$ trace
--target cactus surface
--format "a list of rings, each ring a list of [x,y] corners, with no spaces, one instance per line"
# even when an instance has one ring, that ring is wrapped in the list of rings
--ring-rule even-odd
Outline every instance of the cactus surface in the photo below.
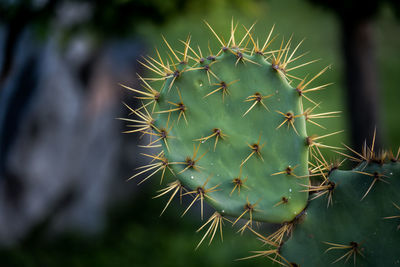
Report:
[[[369,161],[364,161],[358,166],[352,170],[347,171],[339,170],[333,170],[327,176],[324,185],[333,185],[328,188],[322,186],[321,191],[315,192],[321,196],[310,202],[304,215],[294,227],[290,238],[281,246],[281,254],[289,262],[293,262],[300,266],[325,266],[329,263],[334,263],[340,266],[394,266],[400,264],[400,252],[399,248],[400,240],[399,230],[400,206],[400,164],[398,157],[384,164],[383,159],[377,162]]]
[[[295,117],[301,115],[300,100],[295,91],[279,73],[260,55],[256,54],[252,56],[243,53],[243,58],[239,62],[234,50],[224,52],[211,60],[206,60],[197,67],[182,67],[183,71],[170,89],[172,76],[162,88],[154,123],[158,129],[166,129],[166,124],[173,125],[163,146],[164,154],[169,162],[179,162],[171,166],[183,185],[196,195],[202,194],[214,208],[224,214],[239,217],[246,211],[246,217],[262,221],[278,222],[289,220],[299,213],[305,206],[307,194],[300,192],[301,184],[308,180],[295,177],[307,175],[307,148],[305,142],[306,135],[304,117]],[[293,124],[276,128],[286,120],[286,114],[293,117]],[[209,83],[206,68],[214,73]],[[184,105],[184,110],[170,111],[175,109],[176,105]],[[282,205],[274,206],[283,199],[288,199]],[[280,173],[288,168],[288,173]]]
[[[321,89],[327,85],[306,89],[309,84],[326,70],[326,68],[309,81],[302,80],[297,87],[293,86],[293,76],[289,74],[291,70],[300,66],[289,68],[289,65],[301,57],[295,55],[299,45],[290,50],[291,40],[286,43],[282,41],[279,50],[269,52],[268,47],[273,39],[271,31],[263,47],[258,47],[249,29],[239,40],[235,34],[236,26],[232,24],[230,39],[226,44],[206,22],[222,46],[217,54],[204,56],[201,50],[197,51],[190,46],[190,38],[185,42],[183,51],[179,52],[173,49],[164,38],[168,51],[168,57],[163,59],[157,51],[158,59],[151,57],[145,58],[142,64],[155,73],[156,77],[146,79],[141,77],[145,90],[130,89],[136,92],[139,98],[144,100],[142,107],[131,112],[140,120],[125,119],[139,124],[129,125],[136,129],[128,132],[140,131],[151,136],[149,147],[154,147],[160,142],[164,151],[156,155],[145,155],[153,160],[151,164],[143,167],[137,175],[149,173],[145,180],[157,171],[161,171],[177,178],[175,183],[170,185],[160,193],[175,191],[178,186],[183,187],[195,198],[189,207],[196,201],[201,201],[201,211],[204,199],[221,214],[235,217],[235,222],[242,218],[247,218],[250,225],[253,220],[279,223],[291,220],[305,208],[308,194],[301,191],[303,185],[308,185],[308,150],[312,140],[307,134],[306,127],[307,114],[303,109],[303,97],[306,92]],[[157,89],[150,85],[150,81],[163,81],[162,85]],[[247,47],[249,43],[254,43],[252,48]]]

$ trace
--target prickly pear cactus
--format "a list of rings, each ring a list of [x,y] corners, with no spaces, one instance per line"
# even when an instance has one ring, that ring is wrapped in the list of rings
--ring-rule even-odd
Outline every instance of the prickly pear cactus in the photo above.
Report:
[[[363,155],[359,154],[362,163],[354,169],[346,171],[336,169],[324,174],[325,181],[318,186],[309,186],[310,191],[316,192],[310,196],[312,200],[309,204],[302,218],[296,223],[288,241],[284,242],[280,250],[282,256],[293,266],[326,266],[330,263],[334,263],[340,266],[395,266],[400,264],[400,237],[399,233],[400,225],[400,168],[399,155],[392,157],[385,163],[385,153],[377,156],[370,152]]]
[[[307,96],[309,92],[323,89],[326,85],[309,88],[311,84],[326,68],[309,80],[302,80],[295,86],[299,79],[290,74],[291,71],[313,62],[292,66],[295,61],[302,57],[295,54],[300,44],[293,48],[291,40],[281,43],[279,49],[270,52],[269,47],[274,38],[271,31],[261,48],[251,33],[253,26],[239,39],[235,33],[237,26],[232,23],[230,38],[227,43],[206,23],[222,47],[217,53],[204,55],[204,51],[191,46],[189,38],[183,43],[183,51],[175,51],[164,38],[168,51],[168,57],[162,58],[157,50],[157,58],[147,57],[141,63],[156,75],[151,78],[140,78],[144,89],[131,89],[144,104],[136,110],[129,107],[134,117],[125,119],[133,129],[126,132],[142,132],[150,137],[148,148],[162,145],[162,152],[143,154],[151,160],[150,164],[142,167],[132,178],[142,175],[145,181],[156,173],[162,173],[162,180],[167,176],[176,180],[159,192],[161,196],[171,193],[167,206],[175,195],[193,195],[193,200],[184,213],[197,201],[201,201],[201,217],[203,217],[203,204],[204,200],[216,209],[218,216],[233,216],[233,225],[241,218],[249,219],[244,227],[251,226],[253,220],[279,223],[293,220],[307,205],[308,193],[302,189],[309,184],[308,159],[309,148],[318,147],[318,137],[306,134],[306,121],[317,124],[312,119],[323,118],[329,114],[311,114],[313,109],[303,110],[303,98],[315,103]],[[162,84],[156,88],[157,81]]]

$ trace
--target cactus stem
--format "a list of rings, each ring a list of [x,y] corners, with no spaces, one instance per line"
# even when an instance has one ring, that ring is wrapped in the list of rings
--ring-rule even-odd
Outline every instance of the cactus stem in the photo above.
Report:
[[[222,215],[233,216],[233,221],[240,217],[239,232],[243,233],[247,228],[256,227],[256,221],[279,223],[291,221],[307,203],[309,194],[298,191],[304,188],[298,186],[298,178],[314,176],[320,173],[309,173],[306,166],[309,159],[309,153],[303,143],[306,136],[306,124],[303,118],[304,112],[301,103],[305,101],[294,92],[294,82],[285,72],[294,65],[302,64],[306,53],[301,54],[301,46],[303,42],[295,43],[292,37],[286,38],[277,44],[277,49],[271,48],[270,44],[276,39],[273,26],[266,39],[257,39],[254,34],[254,25],[244,26],[245,31],[239,37],[240,24],[232,20],[230,27],[230,35],[222,37],[216,28],[204,22],[216,39],[209,42],[208,48],[198,49],[189,35],[178,41],[180,46],[176,50],[163,35],[162,39],[166,57],[162,59],[157,49],[154,56],[140,59],[149,69],[152,78],[140,78],[143,88],[131,90],[138,99],[143,100],[144,104],[127,119],[135,119],[135,128],[129,128],[146,135],[146,147],[162,146],[164,153],[147,153],[152,155],[151,162],[137,170],[146,179],[155,174],[173,176],[166,170],[171,168],[187,190],[183,195],[190,194],[192,197],[180,214],[188,212],[191,207],[201,205],[201,215],[203,219],[203,201],[207,201]],[[179,191],[177,184],[170,184],[156,195],[164,196],[168,207]],[[201,245],[214,235],[216,224],[210,221],[202,228]],[[220,114],[222,124],[203,119],[205,115]],[[267,178],[273,173],[285,169],[284,173],[276,179]],[[207,185],[201,186],[211,173],[216,174]],[[277,74],[271,68],[271,58],[276,64]],[[293,151],[286,153],[281,147],[294,147]],[[185,127],[190,120],[190,126],[198,126],[197,130]],[[279,110],[286,113],[264,116]],[[217,50],[211,50],[211,43],[217,44]],[[275,91],[280,93],[280,101],[274,96]],[[276,164],[266,166],[263,161]],[[235,175],[239,164],[239,176]],[[244,117],[253,119],[243,122]],[[236,151],[236,155],[231,155],[231,151]],[[274,204],[281,207],[273,209]],[[184,121],[179,125],[181,116]],[[207,154],[213,147],[214,152]],[[166,157],[170,162],[161,160]],[[245,137],[240,143],[240,136]],[[320,168],[326,173],[322,164]],[[227,102],[223,102],[227,94]],[[205,218],[202,224],[210,218]]]

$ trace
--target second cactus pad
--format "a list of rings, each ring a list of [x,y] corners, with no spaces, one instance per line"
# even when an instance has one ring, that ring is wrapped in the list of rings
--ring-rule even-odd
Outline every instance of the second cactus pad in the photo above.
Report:
[[[349,171],[335,170],[330,173],[325,183],[317,193],[317,199],[311,201],[307,209],[307,215],[304,215],[300,223],[296,225],[291,237],[281,248],[282,255],[289,261],[298,264],[293,266],[326,266],[330,263],[336,263],[341,266],[393,266],[400,264],[399,247],[400,238],[399,231],[400,195],[398,190],[400,183],[400,163],[397,156],[395,160],[384,163],[384,159],[380,162],[363,162],[356,168]],[[323,186],[326,184],[334,185],[331,187]],[[319,196],[327,196],[328,200]]]
[[[266,52],[269,42],[260,49],[254,41],[252,50],[241,45],[254,40],[249,32],[237,43],[232,29],[230,40],[226,45],[217,35],[222,47],[216,55],[203,56],[201,51],[191,47],[188,39],[182,52],[177,52],[167,43],[169,57],[155,59],[150,57],[144,60],[143,64],[159,76],[148,80],[161,80],[164,84],[157,90],[143,79],[147,93],[142,107],[133,112],[142,119],[141,130],[151,136],[150,147],[160,141],[164,151],[157,155],[148,155],[158,162],[148,166],[160,166],[166,176],[173,177],[194,197],[194,201],[206,201],[223,215],[252,220],[274,222],[278,223],[291,220],[304,209],[307,202],[308,193],[303,190],[308,183],[308,149],[309,145],[302,100],[302,87],[294,87],[287,73],[287,65],[295,59],[293,51],[289,53],[290,42],[275,52]],[[153,172],[155,168],[142,171]]]

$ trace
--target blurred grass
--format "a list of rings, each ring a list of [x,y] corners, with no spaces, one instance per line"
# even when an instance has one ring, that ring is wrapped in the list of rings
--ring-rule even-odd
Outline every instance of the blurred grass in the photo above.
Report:
[[[246,234],[239,238],[230,227],[226,227],[223,245],[218,237],[209,248],[205,244],[197,251],[193,251],[202,235],[194,232],[201,224],[197,217],[190,216],[180,219],[181,208],[177,209],[178,202],[174,201],[163,217],[158,216],[165,201],[151,200],[150,190],[154,191],[153,186],[147,186],[141,195],[136,198],[128,205],[113,211],[105,232],[100,236],[89,238],[75,234],[69,234],[49,242],[40,230],[14,249],[0,251],[1,266],[189,266],[267,266],[266,259],[260,259],[242,262],[233,260],[250,255],[247,251],[260,249],[260,242],[250,235]],[[313,93],[312,98],[322,102],[319,112],[342,110],[341,118],[319,121],[329,129],[327,131],[309,124],[308,132],[320,135],[343,129],[348,129],[347,112],[345,107],[342,70],[342,62],[338,26],[334,16],[328,12],[312,6],[307,1],[295,0],[289,2],[276,0],[266,1],[257,1],[241,5],[237,9],[232,8],[227,0],[216,1],[210,13],[204,14],[198,6],[193,6],[193,12],[182,15],[160,28],[149,25],[142,25],[139,35],[152,45],[162,43],[160,33],[164,34],[173,47],[183,47],[178,39],[184,40],[189,32],[192,36],[192,44],[198,44],[202,47],[207,47],[209,40],[212,51],[217,51],[218,44],[201,20],[206,19],[217,31],[227,37],[231,19],[249,26],[257,20],[256,35],[262,37],[266,36],[273,24],[276,24],[276,33],[288,39],[293,32],[295,44],[305,37],[306,39],[299,52],[312,51],[303,60],[322,59],[296,72],[296,76],[303,77],[308,73],[315,74],[325,66],[332,64],[332,68],[318,80],[315,84],[335,83],[324,91]],[[397,87],[400,82],[400,65],[398,48],[400,47],[399,24],[394,18],[391,10],[385,9],[379,19],[376,27],[380,74],[382,85],[382,114],[385,124],[386,145],[394,147],[400,145],[399,109],[400,91]],[[348,132],[325,139],[325,144],[338,145],[342,142],[348,143]],[[337,157],[334,153],[327,151],[327,158]]]

